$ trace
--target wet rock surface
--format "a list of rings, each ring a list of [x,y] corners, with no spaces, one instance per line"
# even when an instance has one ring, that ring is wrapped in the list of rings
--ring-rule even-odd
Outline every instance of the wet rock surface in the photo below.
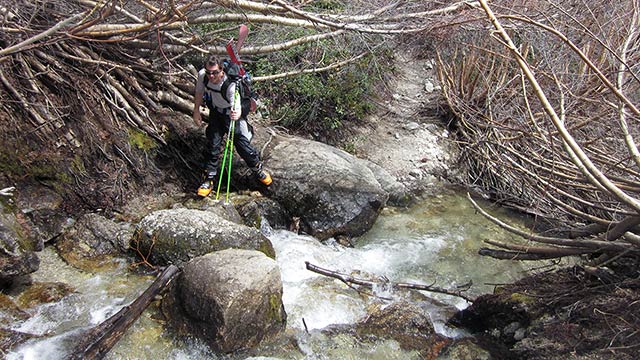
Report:
[[[418,350],[428,350],[425,352],[430,353],[432,348],[442,346],[442,342],[447,343],[446,338],[435,333],[435,332],[428,315],[417,306],[411,303],[404,301],[396,302],[384,307],[378,306],[370,311],[369,315],[357,325],[356,331],[359,336],[374,336],[380,338],[389,338],[398,341],[403,349]]]
[[[28,277],[29,274],[37,270],[39,266],[39,260],[35,252],[31,239],[24,235],[24,230],[15,214],[3,204],[0,202],[0,288],[10,287],[15,283],[23,282],[23,278]]]
[[[116,222],[99,214],[90,213],[84,215],[60,237],[61,238],[54,243],[60,255],[69,263],[78,268],[89,270],[93,269],[96,262],[109,259],[110,257],[119,256],[126,254],[129,248],[129,242],[134,232],[134,226],[126,222]]]

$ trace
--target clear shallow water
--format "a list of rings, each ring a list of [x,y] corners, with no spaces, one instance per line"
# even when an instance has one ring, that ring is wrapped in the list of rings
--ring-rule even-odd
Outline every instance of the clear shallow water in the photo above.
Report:
[[[366,358],[371,359],[416,359],[417,354],[401,350],[395,341],[386,341],[374,344],[361,344],[346,335],[329,336],[315,330],[334,324],[353,324],[366,315],[366,308],[380,299],[360,294],[340,281],[306,270],[305,261],[324,268],[349,274],[361,278],[385,277],[394,282],[429,284],[448,289],[470,281],[474,284],[467,295],[473,297],[493,291],[493,284],[511,282],[523,276],[524,266],[540,266],[540,263],[526,263],[496,260],[476,255],[484,239],[504,240],[513,238],[475,212],[463,196],[453,194],[440,196],[408,209],[388,209],[383,212],[371,231],[356,240],[354,248],[346,248],[330,240],[323,244],[311,237],[281,230],[262,229],[274,245],[283,280],[283,300],[288,317],[287,335],[295,340],[300,350],[278,345],[267,347],[255,358],[308,359]],[[31,341],[8,355],[7,359],[59,359],[64,357],[79,332],[102,321],[135,299],[151,282],[153,278],[130,274],[124,261],[116,262],[110,270],[97,274],[78,271],[62,262],[51,248],[41,253],[42,267],[34,276],[34,281],[59,281],[71,284],[77,290],[59,302],[38,307],[30,320],[14,323],[13,330],[47,336],[44,340]],[[225,357],[211,353],[206,346],[195,340],[178,339],[163,325],[157,309],[153,304],[138,320],[108,355],[107,359],[213,359]],[[468,306],[464,299],[441,294],[420,292],[433,301],[428,310],[437,332],[452,337],[460,335],[458,330],[446,328],[445,322],[452,311]],[[392,293],[385,291],[384,297],[396,299],[406,297],[407,293]]]

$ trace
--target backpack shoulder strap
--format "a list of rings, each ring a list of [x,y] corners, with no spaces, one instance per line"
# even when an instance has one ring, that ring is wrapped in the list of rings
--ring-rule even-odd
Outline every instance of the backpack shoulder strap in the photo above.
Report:
[[[208,79],[206,76],[204,79],[204,83],[206,90],[218,93],[220,93],[224,100],[228,102],[227,95],[226,93],[229,86],[229,84],[230,80],[228,79],[223,82],[220,89],[215,89],[209,86],[208,85]]]
[[[230,101],[227,97],[227,91],[229,87],[231,81],[227,78],[223,83],[219,91],[221,95],[225,101],[230,102]]]

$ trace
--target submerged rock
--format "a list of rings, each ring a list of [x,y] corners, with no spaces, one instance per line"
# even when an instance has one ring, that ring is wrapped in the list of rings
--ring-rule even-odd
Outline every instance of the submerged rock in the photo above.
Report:
[[[42,304],[56,302],[75,290],[72,287],[65,283],[55,282],[48,283],[44,282],[36,282],[23,292],[22,292],[18,298],[18,304],[21,308],[26,309]]]
[[[0,327],[8,327],[14,324],[16,321],[28,319],[30,316],[29,314],[18,307],[14,300],[5,294],[0,293]]]
[[[30,334],[16,331],[10,329],[0,328],[0,351],[5,354],[9,353],[13,349],[30,339],[37,337],[37,336]]]

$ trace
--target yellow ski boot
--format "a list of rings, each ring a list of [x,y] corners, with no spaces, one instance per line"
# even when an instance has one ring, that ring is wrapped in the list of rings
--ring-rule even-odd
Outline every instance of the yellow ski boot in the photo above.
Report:
[[[267,186],[268,186],[272,183],[272,179],[269,173],[263,170],[263,166],[262,162],[258,162],[255,167],[252,168],[252,171],[255,178],[263,184]]]
[[[207,178],[200,186],[197,191],[197,195],[202,197],[206,197],[210,194],[213,189],[214,185],[214,180],[210,178]]]
[[[268,186],[272,183],[272,179],[269,173],[261,170],[257,175],[258,180],[265,185]]]

